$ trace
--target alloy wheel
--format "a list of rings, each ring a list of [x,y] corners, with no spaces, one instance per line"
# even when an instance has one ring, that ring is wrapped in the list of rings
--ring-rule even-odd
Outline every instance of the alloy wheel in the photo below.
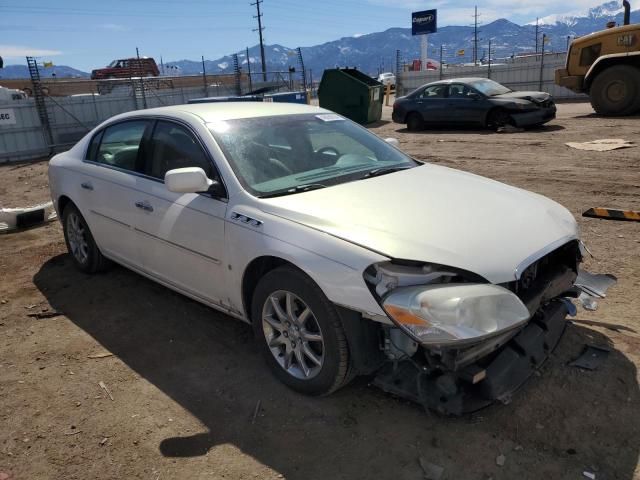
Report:
[[[67,216],[67,235],[70,249],[72,254],[79,263],[84,264],[88,261],[89,253],[89,247],[86,236],[87,234],[85,226],[79,216],[74,211]]]
[[[270,350],[279,365],[288,373],[297,379],[308,380],[318,375],[323,366],[325,349],[323,336],[318,322],[309,306],[300,298],[291,292],[279,289],[268,296],[262,308],[262,326],[265,339]]]

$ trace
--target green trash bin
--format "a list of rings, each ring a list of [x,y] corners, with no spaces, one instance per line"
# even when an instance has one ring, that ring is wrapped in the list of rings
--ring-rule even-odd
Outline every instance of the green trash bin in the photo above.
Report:
[[[345,68],[343,69],[328,69],[324,71],[318,90],[319,106],[335,112],[361,124],[367,124],[381,120],[383,96],[384,98],[383,84],[356,69]]]

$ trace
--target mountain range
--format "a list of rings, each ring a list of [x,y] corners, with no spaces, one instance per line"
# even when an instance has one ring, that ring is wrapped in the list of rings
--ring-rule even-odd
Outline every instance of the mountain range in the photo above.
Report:
[[[489,52],[489,42],[491,42],[491,57],[494,62],[517,54],[532,53],[536,51],[536,28],[538,32],[538,49],[542,49],[542,36],[546,34],[545,52],[566,52],[567,40],[603,29],[608,21],[623,22],[623,12],[620,1],[610,1],[577,15],[550,15],[537,21],[520,26],[504,18],[479,26],[478,45],[478,59],[487,59]],[[411,28],[391,28],[381,32],[346,37],[319,45],[301,48],[306,69],[311,70],[314,78],[318,79],[325,68],[353,66],[372,75],[382,71],[395,71],[396,51],[400,50],[401,59],[406,62],[420,57],[420,38],[411,36]],[[451,63],[472,62],[474,38],[474,28],[470,26],[445,26],[429,36],[428,57],[439,61],[441,49],[443,61]],[[290,66],[299,68],[296,49],[277,45],[265,45],[266,69],[270,71],[287,71]],[[249,48],[248,60],[245,49],[236,53],[242,70],[247,72],[247,60],[253,73],[260,70],[260,60],[259,45]],[[170,71],[183,75],[202,73],[202,62],[186,60],[165,62],[166,67],[174,67]],[[231,54],[215,60],[205,60],[205,68],[208,74],[233,72],[233,58]],[[28,77],[27,66],[11,65],[0,71],[0,77],[9,78]],[[55,67],[56,76],[86,76],[89,74],[67,67]],[[640,9],[631,13],[631,22],[640,22]]]

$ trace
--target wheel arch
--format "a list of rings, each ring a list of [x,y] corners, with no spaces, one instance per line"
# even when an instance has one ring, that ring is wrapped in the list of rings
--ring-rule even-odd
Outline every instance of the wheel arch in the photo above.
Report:
[[[344,330],[351,359],[352,374],[369,374],[375,372],[386,359],[379,348],[380,330],[382,328],[380,324],[363,318],[361,312],[334,303],[329,299],[336,309]],[[252,260],[245,269],[242,279],[242,296],[243,306],[249,320],[251,320],[251,304],[254,292],[260,279],[269,272],[284,266],[290,267],[300,272],[317,285],[316,281],[305,271],[290,261],[278,256],[268,255],[263,255]]]
[[[611,67],[619,65],[629,65],[640,69],[640,51],[636,52],[630,52],[626,53],[605,55],[598,58],[586,73],[584,81],[584,87],[587,91],[590,89],[593,82],[596,77],[605,70]]]
[[[60,195],[57,201],[57,205],[58,215],[60,219],[61,220],[62,220],[62,216],[65,208],[70,204],[76,205],[75,204],[71,199],[71,198],[66,195],[62,194],[64,195]]]
[[[251,320],[251,305],[254,292],[259,281],[264,275],[273,270],[282,266],[289,266],[298,270],[308,276],[303,270],[288,260],[274,255],[265,255],[254,258],[245,268],[242,276],[241,289],[243,307],[246,315],[247,319]]]

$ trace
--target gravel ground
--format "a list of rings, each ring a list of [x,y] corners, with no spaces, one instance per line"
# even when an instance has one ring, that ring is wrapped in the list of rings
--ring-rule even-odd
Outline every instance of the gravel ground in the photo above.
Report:
[[[378,136],[399,138],[401,148],[417,158],[483,175],[546,195],[567,206],[579,220],[585,240],[594,256],[586,261],[589,270],[613,273],[620,279],[596,313],[579,312],[577,318],[599,324],[571,323],[550,361],[505,405],[497,405],[463,418],[442,418],[378,391],[361,378],[328,398],[307,398],[290,391],[271,376],[258,353],[249,327],[170,291],[118,266],[97,277],[77,273],[66,253],[59,223],[0,237],[0,441],[0,470],[14,479],[173,479],[423,479],[421,460],[444,467],[443,479],[581,479],[586,470],[600,479],[639,479],[640,401],[637,366],[640,362],[640,245],[639,224],[581,218],[581,211],[594,206],[640,209],[640,148],[599,153],[572,150],[563,143],[608,138],[639,139],[639,118],[609,119],[594,117],[587,104],[561,104],[558,118],[542,129],[502,135],[478,130],[429,130],[413,134],[389,121],[390,109],[385,109],[383,120],[371,128]],[[48,200],[45,160],[33,163],[0,167],[0,206],[24,206]],[[583,371],[566,365],[589,343],[612,349],[605,362],[596,371]],[[28,315],[40,312],[60,314],[39,320]],[[407,205],[413,214],[419,214],[420,205]],[[616,324],[614,331],[602,324]]]

